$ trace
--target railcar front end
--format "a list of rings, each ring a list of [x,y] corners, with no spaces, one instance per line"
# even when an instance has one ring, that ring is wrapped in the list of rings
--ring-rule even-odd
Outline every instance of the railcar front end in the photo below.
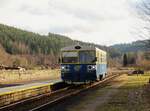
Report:
[[[97,61],[100,59],[97,56],[97,51],[94,47],[93,49],[87,48],[82,48],[82,47],[79,49],[73,48],[69,49],[65,49],[61,51],[61,77],[64,82],[71,84],[80,84],[92,82],[98,80],[100,77],[100,73],[104,73],[107,72],[103,70],[105,70],[105,64],[104,65],[100,64]],[[102,68],[103,66],[104,68]]]

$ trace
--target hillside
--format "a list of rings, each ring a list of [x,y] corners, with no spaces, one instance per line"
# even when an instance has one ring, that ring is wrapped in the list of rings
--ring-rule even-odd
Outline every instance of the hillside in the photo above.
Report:
[[[4,25],[0,24],[0,44],[3,46],[7,53],[12,54],[54,54],[52,53],[56,54],[60,48],[61,47],[65,46],[65,44],[73,44],[73,40],[72,40],[67,37],[66,37],[59,35],[49,33],[49,35],[47,36],[42,36],[38,34],[31,32],[29,32],[18,29]]]
[[[116,50],[115,49],[90,43],[86,43],[81,41],[73,40],[65,36],[50,33],[46,36],[41,35],[36,33],[26,31],[12,27],[1,24],[0,25],[0,45],[1,45],[0,49],[2,54],[0,55],[4,55],[6,56],[1,56],[0,64],[5,64],[11,66],[15,65],[18,66],[30,67],[39,66],[43,66],[41,65],[48,66],[46,65],[50,66],[52,64],[56,64],[58,59],[60,48],[64,47],[65,46],[76,44],[87,45],[93,45],[105,50],[109,53],[109,57],[115,57],[120,56],[120,53]],[[9,57],[9,62],[8,60]]]
[[[136,52],[141,51],[145,51],[149,50],[149,41],[147,40],[143,41],[139,41],[133,42],[129,44],[117,44],[109,47],[103,46],[96,44],[73,40],[68,37],[56,34],[50,33],[46,36],[31,32],[27,31],[26,31],[12,27],[6,25],[0,24],[0,64],[2,64],[10,66],[21,66],[26,67],[45,66],[50,66],[53,64],[57,64],[60,50],[62,47],[75,44],[87,45],[89,46],[90,45],[95,46],[107,51],[108,53],[108,57],[109,61],[114,61],[110,63],[117,64],[116,60],[117,62],[118,60],[121,64],[121,59],[120,59],[124,53]]]
[[[118,50],[123,53],[132,52],[145,51],[149,51],[150,49],[150,43],[149,45],[150,41],[148,40],[145,40],[141,41],[137,41],[127,44],[117,44],[110,47],[112,48],[116,48],[114,49]]]
[[[1,57],[0,64],[8,65],[11,66],[15,65],[20,66],[20,65],[26,67],[32,67],[40,65],[49,65],[53,63],[56,63],[56,59],[59,53],[60,48],[65,46],[66,45],[74,44],[74,41],[67,37],[55,34],[48,33],[50,34],[48,36],[44,36],[31,32],[26,31],[12,27],[1,24],[0,25],[0,42],[1,48],[0,46],[1,54],[2,55],[6,55]]]
[[[95,46],[107,51],[108,53],[108,64],[115,65],[122,62],[121,58],[124,53],[128,53],[132,52],[132,53],[140,51],[145,51],[149,50],[149,41],[138,41],[128,44],[117,44],[109,47],[103,46],[96,44],[73,40],[68,37],[56,34],[50,33],[46,36],[41,35],[36,33],[26,31],[12,27],[1,24],[0,25],[0,64],[11,66],[21,66],[31,68],[39,66],[50,67],[55,64],[55,65],[58,64],[58,60],[60,49],[61,48],[65,46],[76,44],[86,45],[90,45]],[[129,55],[133,55],[135,54],[131,54]]]

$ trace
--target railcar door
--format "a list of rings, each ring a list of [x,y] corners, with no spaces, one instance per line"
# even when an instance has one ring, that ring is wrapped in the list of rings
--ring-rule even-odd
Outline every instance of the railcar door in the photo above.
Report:
[[[81,70],[81,65],[80,64],[76,64],[74,67],[74,71],[75,75],[74,74],[75,78],[75,81],[80,82],[81,74],[82,68]]]
[[[80,72],[80,81],[84,81],[82,82],[87,81],[93,80],[93,77],[95,80],[95,74],[96,74],[94,70],[96,69],[93,69],[93,66],[89,71],[88,66],[91,65],[91,66],[96,63],[95,62],[94,59],[95,61],[95,51],[93,50],[83,50],[85,51],[80,51],[79,54],[79,60],[81,67],[82,65]]]

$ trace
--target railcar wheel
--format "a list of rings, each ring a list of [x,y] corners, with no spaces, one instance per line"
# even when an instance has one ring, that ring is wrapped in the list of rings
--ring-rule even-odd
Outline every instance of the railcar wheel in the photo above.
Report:
[[[103,75],[100,75],[99,78],[100,82],[103,78]]]

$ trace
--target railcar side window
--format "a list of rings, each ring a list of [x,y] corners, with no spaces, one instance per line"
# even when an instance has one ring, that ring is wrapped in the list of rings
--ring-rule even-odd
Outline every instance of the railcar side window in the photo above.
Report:
[[[78,61],[78,53],[76,52],[63,52],[62,55],[62,63],[77,63]]]
[[[96,61],[94,61],[95,59],[95,52],[93,51],[80,51],[79,54],[79,62],[82,63],[92,63]]]
[[[101,60],[102,63],[105,63],[106,61],[106,55],[102,55]]]

